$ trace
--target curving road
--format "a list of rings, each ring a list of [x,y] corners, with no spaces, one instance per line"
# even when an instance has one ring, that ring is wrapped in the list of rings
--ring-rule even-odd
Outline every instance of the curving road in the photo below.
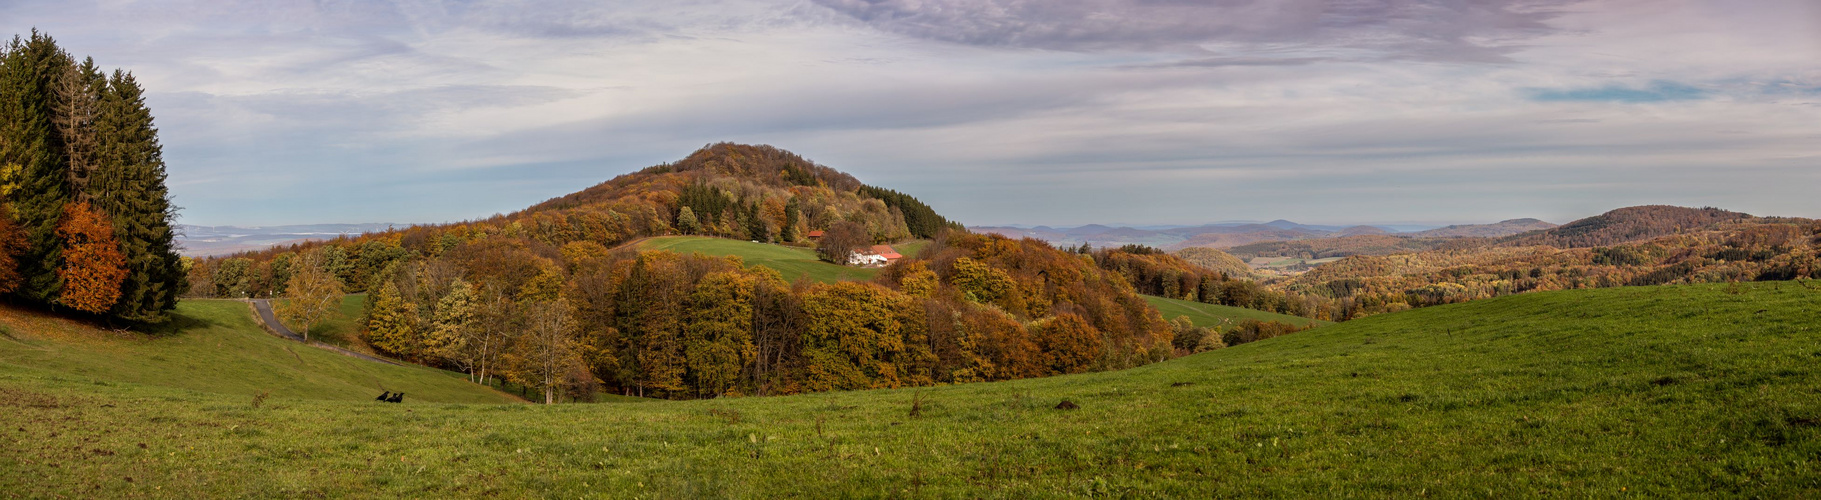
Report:
[[[277,320],[268,299],[254,299],[250,301],[258,317],[269,332],[279,336],[345,355],[375,362],[402,366],[401,363],[345,349],[320,342],[306,340],[300,335],[290,330]]]

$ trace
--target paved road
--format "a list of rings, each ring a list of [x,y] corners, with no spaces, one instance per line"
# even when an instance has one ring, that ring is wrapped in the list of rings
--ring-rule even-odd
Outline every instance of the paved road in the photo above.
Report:
[[[375,362],[396,365],[401,365],[401,363],[353,351],[316,341],[307,341],[300,335],[290,330],[276,319],[268,299],[252,299],[251,303],[253,308],[268,331],[280,336],[345,355]]]

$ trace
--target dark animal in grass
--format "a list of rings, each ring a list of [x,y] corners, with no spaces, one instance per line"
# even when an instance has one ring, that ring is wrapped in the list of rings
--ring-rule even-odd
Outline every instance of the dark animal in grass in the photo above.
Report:
[[[1053,408],[1061,410],[1074,410],[1079,408],[1079,405],[1068,400],[1064,400]]]
[[[395,403],[401,403],[404,395],[401,391],[400,393],[396,393],[387,400],[388,402]]]
[[[379,396],[374,400],[383,402],[388,401],[391,393],[389,391],[385,391]]]

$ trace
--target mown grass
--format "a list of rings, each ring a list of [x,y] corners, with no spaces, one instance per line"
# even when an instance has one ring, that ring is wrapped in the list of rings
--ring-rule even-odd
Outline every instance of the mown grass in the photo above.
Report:
[[[0,490],[27,497],[64,496],[648,497],[1339,497],[1814,497],[1821,494],[1821,323],[1821,283],[1762,283],[1545,292],[1377,316],[1119,372],[945,387],[625,405],[457,405],[285,400],[254,406],[248,398],[125,384],[94,385],[88,377],[0,371],[0,404],[11,417],[0,432]],[[1066,398],[1077,410],[1051,409]]]
[[[369,400],[383,391],[403,391],[411,401],[479,403],[502,403],[513,399],[439,370],[417,366],[395,366],[370,362],[272,336],[257,326],[247,303],[229,300],[188,300],[181,302],[170,323],[147,334],[99,329],[82,323],[17,309],[0,309],[0,322],[11,335],[0,339],[0,373],[19,376],[54,377],[105,384],[121,383],[172,387],[194,391],[232,394],[231,399],[244,399],[263,392],[275,400],[298,399],[327,400]]]
[[[1148,295],[1140,295],[1160,312],[1167,321],[1182,316],[1188,317],[1195,326],[1214,328],[1229,328],[1241,321],[1248,319],[1263,321],[1274,321],[1302,326],[1319,326],[1333,324],[1331,322],[1289,315],[1223,305],[1201,303]]]
[[[673,236],[648,239],[639,245],[640,250],[666,250],[683,254],[696,253],[714,256],[740,256],[748,266],[758,265],[777,270],[786,280],[794,281],[800,278],[806,278],[816,282],[861,281],[871,280],[877,273],[877,269],[852,267],[832,264],[818,260],[813,250],[809,249],[757,243],[730,239],[690,236]]]

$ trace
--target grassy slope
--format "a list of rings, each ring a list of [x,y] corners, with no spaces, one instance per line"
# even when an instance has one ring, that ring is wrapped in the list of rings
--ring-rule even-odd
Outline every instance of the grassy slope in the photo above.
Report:
[[[351,348],[364,352],[372,351],[358,339],[359,326],[358,322],[363,312],[366,293],[343,296],[338,312],[330,315],[319,324],[313,326],[310,333],[310,339],[319,341],[346,348]],[[275,299],[272,304],[276,311],[286,299]],[[291,330],[300,332],[302,328],[293,326]]]
[[[245,397],[177,393],[159,387],[97,386],[78,379],[0,372],[0,406],[13,415],[0,438],[0,490],[29,496],[68,495],[443,496],[917,496],[1016,498],[1065,495],[1216,497],[1221,496],[1691,496],[1813,497],[1821,494],[1821,309],[1821,293],[1795,283],[1760,283],[1730,293],[1725,285],[1633,288],[1537,293],[1382,315],[1120,372],[933,388],[628,405],[501,406],[289,401],[252,409]],[[1050,409],[1064,397],[1082,406],[1073,412]]]
[[[439,370],[415,366],[402,367],[374,363],[299,344],[267,334],[257,326],[247,305],[236,301],[189,301],[181,302],[171,325],[150,335],[101,331],[75,322],[14,309],[0,309],[0,321],[9,335],[0,338],[0,374],[69,377],[83,382],[145,384],[235,395],[231,398],[242,400],[268,390],[274,399],[365,400],[387,390],[406,392],[408,400],[436,402],[493,403],[510,401],[507,397]]]
[[[640,250],[667,250],[683,254],[698,253],[717,256],[734,255],[740,256],[748,266],[761,265],[779,271],[786,280],[794,281],[800,277],[806,276],[813,281],[830,282],[845,280],[871,280],[878,269],[858,268],[832,264],[818,260],[812,250],[720,238],[685,236],[651,238],[640,244]]]
[[[1244,308],[1171,299],[1157,296],[1143,295],[1144,299],[1160,311],[1166,320],[1186,315],[1197,326],[1205,327],[1228,326],[1245,319],[1254,319],[1262,321],[1275,321],[1299,325],[1328,325],[1333,323],[1314,319]]]

